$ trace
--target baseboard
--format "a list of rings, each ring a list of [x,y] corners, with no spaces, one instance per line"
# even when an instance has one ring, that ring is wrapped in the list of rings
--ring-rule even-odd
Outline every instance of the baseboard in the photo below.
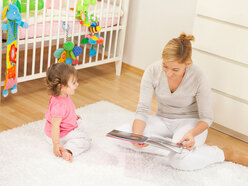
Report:
[[[215,123],[214,122],[211,126],[211,128],[215,129],[215,130],[219,131],[228,135],[236,138],[243,141],[248,143],[248,136],[245,135],[235,131],[231,129],[225,127],[219,124]]]
[[[130,71],[137,73],[135,74],[143,75],[144,71],[144,70],[138,68],[124,62],[123,61],[122,66],[123,68]]]

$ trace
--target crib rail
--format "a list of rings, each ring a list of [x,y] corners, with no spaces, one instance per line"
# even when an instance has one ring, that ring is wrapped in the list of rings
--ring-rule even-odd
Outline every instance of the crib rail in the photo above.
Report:
[[[90,67],[111,62],[115,62],[116,66],[116,74],[120,75],[124,44],[128,13],[129,0],[98,0],[97,5],[90,8],[90,12],[97,16],[100,21],[102,28],[99,35],[104,38],[103,49],[100,45],[95,46],[97,56],[89,57],[89,45],[81,45],[80,41],[88,34],[91,33],[83,26],[79,26],[79,20],[76,19],[76,8],[78,0],[43,0],[44,6],[41,10],[38,10],[38,0],[26,0],[27,12],[22,14],[22,18],[29,24],[29,29],[26,29],[24,33],[22,28],[19,28],[18,36],[17,67],[17,72],[18,82],[22,82],[44,77],[47,68],[52,64],[57,62],[53,55],[55,50],[62,47],[62,45],[65,41],[66,32],[61,32],[62,22],[64,21],[70,25],[70,32],[68,35],[68,40],[73,42],[77,45],[83,47],[83,54],[77,57],[79,64],[75,66],[78,69]],[[0,91],[4,83],[4,75],[6,68],[6,42],[3,41],[5,32],[0,31],[0,70],[1,74],[0,81],[1,82]],[[29,10],[29,5],[35,3],[35,10]],[[0,3],[0,8],[2,11],[2,3]],[[21,34],[25,36],[25,39],[21,37]]]

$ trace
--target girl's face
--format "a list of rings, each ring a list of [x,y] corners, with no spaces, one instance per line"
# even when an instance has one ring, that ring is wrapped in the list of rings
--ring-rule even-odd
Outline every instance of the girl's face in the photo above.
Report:
[[[162,63],[162,68],[163,70],[166,74],[167,78],[174,80],[180,78],[182,78],[183,77],[187,67],[188,67],[193,63],[191,62],[186,63],[188,64],[182,63],[177,62],[179,61],[168,62],[167,63],[164,59]]]
[[[62,95],[68,97],[66,96],[70,96],[74,94],[77,87],[78,87],[78,83],[76,77],[75,77],[72,75],[71,75],[68,81],[68,85],[67,86],[63,86],[61,90],[61,93]]]

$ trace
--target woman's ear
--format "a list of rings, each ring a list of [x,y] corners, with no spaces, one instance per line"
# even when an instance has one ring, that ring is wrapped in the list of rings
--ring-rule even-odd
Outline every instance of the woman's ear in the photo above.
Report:
[[[7,15],[7,11],[9,10],[9,6],[6,6],[3,10],[2,16],[2,20],[4,20],[5,19]]]
[[[188,61],[186,64],[186,68],[190,66],[191,64],[192,66],[192,60]]]

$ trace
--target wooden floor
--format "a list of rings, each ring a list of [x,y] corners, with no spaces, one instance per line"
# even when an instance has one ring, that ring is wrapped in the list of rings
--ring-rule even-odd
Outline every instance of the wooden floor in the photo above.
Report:
[[[115,67],[114,63],[94,67],[79,70],[79,86],[72,98],[77,108],[103,100],[108,101],[134,112],[138,102],[140,81],[142,76],[142,71],[134,68],[127,65],[123,64],[122,72],[121,76],[115,76]],[[0,132],[6,130],[14,128],[33,121],[39,120],[44,118],[44,115],[48,105],[49,96],[46,89],[44,78],[18,84],[18,93],[15,95],[10,95],[6,98],[1,98],[0,109]],[[210,128],[207,140],[207,144],[222,147],[228,145],[240,148],[244,152],[248,152],[248,144],[244,142]],[[154,113],[156,109],[156,103],[153,99],[152,106],[152,113]]]

